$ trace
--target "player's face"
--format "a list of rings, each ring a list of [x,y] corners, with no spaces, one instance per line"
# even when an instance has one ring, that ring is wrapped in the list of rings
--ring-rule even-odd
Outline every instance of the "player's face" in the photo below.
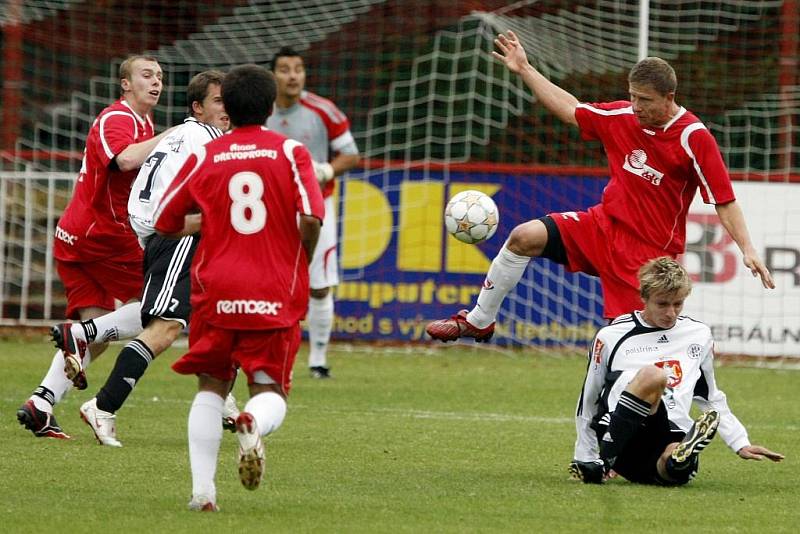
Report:
[[[293,100],[298,100],[305,85],[306,77],[306,73],[302,57],[292,56],[277,58],[274,74],[276,79],[277,91],[278,98]]]
[[[131,65],[131,74],[129,79],[123,79],[121,83],[126,99],[138,112],[147,112],[157,104],[162,90],[162,70],[160,66],[157,62],[142,59],[138,59]]]
[[[230,120],[225,110],[221,94],[221,86],[218,84],[208,84],[206,95],[202,102],[193,102],[192,106],[195,118],[200,121],[214,126],[225,132],[230,128]]]
[[[641,85],[629,84],[629,92],[634,114],[642,127],[660,127],[667,123],[671,118],[674,101],[674,93],[670,93],[663,95],[648,85]]]
[[[643,314],[645,320],[648,324],[662,328],[670,328],[674,326],[683,308],[685,300],[688,295],[684,290],[677,292],[658,292],[651,294],[645,302],[645,308]]]

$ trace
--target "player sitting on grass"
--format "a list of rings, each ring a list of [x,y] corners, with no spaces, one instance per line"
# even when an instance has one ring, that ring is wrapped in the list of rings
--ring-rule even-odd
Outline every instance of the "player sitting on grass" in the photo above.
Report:
[[[597,332],[590,354],[587,374],[576,412],[577,441],[570,471],[573,476],[588,483],[600,483],[614,472],[633,482],[649,484],[678,485],[687,483],[697,473],[699,453],[707,446],[718,430],[728,446],[744,459],[782,461],[783,455],[750,443],[746,430],[728,407],[725,394],[717,388],[714,375],[713,339],[708,325],[680,315],[685,300],[691,291],[691,282],[685,269],[672,258],[662,257],[650,261],[640,269],[639,278],[644,310],[621,316]],[[704,413],[693,423],[689,413],[693,400]]]

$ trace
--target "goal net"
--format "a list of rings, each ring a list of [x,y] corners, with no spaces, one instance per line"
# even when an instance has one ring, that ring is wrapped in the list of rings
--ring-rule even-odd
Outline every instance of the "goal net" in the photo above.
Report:
[[[159,57],[168,83],[154,116],[159,129],[180,121],[186,112],[184,86],[196,71],[246,62],[267,64],[276,49],[288,44],[305,53],[309,89],[332,99],[348,115],[364,158],[363,167],[343,178],[339,190],[342,283],[337,289],[336,339],[424,340],[424,323],[472,306],[489,263],[514,225],[550,212],[582,210],[598,201],[607,180],[606,159],[598,145],[586,143],[534,101],[529,90],[490,55],[496,34],[512,28],[521,38],[532,63],[549,78],[585,102],[627,98],[627,72],[637,59],[640,3],[607,0],[471,1],[399,0],[299,1],[226,0],[213,3],[120,0],[112,6],[67,0],[47,3],[7,0],[23,9],[20,80],[26,87],[16,119],[1,123],[19,125],[14,147],[3,147],[5,235],[25,244],[25,235],[45,235],[69,195],[70,179],[51,181],[54,172],[76,172],[90,122],[117,94],[116,68],[124,55],[151,50]],[[800,82],[797,75],[798,1],[654,0],[649,2],[649,54],[667,58],[679,74],[678,102],[699,115],[715,136],[736,181],[735,187],[758,251],[775,273],[778,290],[765,292],[750,277],[712,210],[698,203],[691,208],[684,261],[697,284],[686,311],[713,325],[723,351],[752,354],[800,355],[800,253],[798,236]],[[546,260],[534,260],[500,312],[496,343],[546,349],[585,347],[601,320],[602,296],[596,278],[572,274]],[[496,237],[478,246],[463,245],[445,234],[442,216],[447,198],[464,189],[478,189],[494,196],[501,213]],[[9,305],[28,286],[29,298],[43,311],[43,298],[30,289],[49,272],[47,238],[31,240],[30,273],[24,279],[24,245],[4,246],[4,318],[50,317],[59,312],[57,296],[45,311],[25,314]],[[2,53],[3,71],[14,74],[12,53]],[[11,84],[5,83],[3,117],[15,116],[6,104]],[[2,47],[8,50],[15,32],[5,31]],[[20,21],[6,15],[0,22],[5,29]],[[24,211],[29,198],[42,213]]]

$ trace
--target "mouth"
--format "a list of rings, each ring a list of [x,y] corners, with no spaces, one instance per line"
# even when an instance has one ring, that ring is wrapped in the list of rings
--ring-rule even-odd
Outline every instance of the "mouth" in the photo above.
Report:
[[[149,92],[149,94],[155,98],[159,98],[160,94],[160,91],[156,91],[154,90]]]

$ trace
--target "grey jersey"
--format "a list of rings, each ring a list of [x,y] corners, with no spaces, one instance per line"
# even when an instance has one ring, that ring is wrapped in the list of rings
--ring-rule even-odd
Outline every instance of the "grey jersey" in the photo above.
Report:
[[[289,108],[282,109],[275,105],[273,112],[267,120],[267,127],[290,138],[302,142],[307,148],[316,162],[329,162],[333,152],[353,155],[358,154],[358,149],[350,129],[349,120],[336,106],[333,102],[308,91],[303,91],[299,101]]]
[[[155,232],[153,226],[153,216],[163,195],[190,155],[209,141],[222,135],[221,129],[189,117],[184,120],[183,124],[162,139],[144,162],[132,186],[128,204],[128,210],[131,225],[141,242]]]
[[[730,410],[725,395],[716,385],[713,362],[713,340],[709,326],[682,315],[671,329],[663,329],[646,325],[639,311],[621,317],[598,331],[589,355],[590,360],[584,385],[578,404],[576,416],[577,437],[574,458],[580,461],[592,461],[599,457],[599,448],[596,435],[596,427],[608,425],[609,414],[614,410],[622,392],[642,367],[654,365],[665,370],[668,375],[668,385],[662,397],[671,424],[684,432],[688,431],[692,423],[690,409],[693,402],[702,410],[716,409],[721,415],[719,433],[728,446],[735,451],[750,444],[745,428]]]

